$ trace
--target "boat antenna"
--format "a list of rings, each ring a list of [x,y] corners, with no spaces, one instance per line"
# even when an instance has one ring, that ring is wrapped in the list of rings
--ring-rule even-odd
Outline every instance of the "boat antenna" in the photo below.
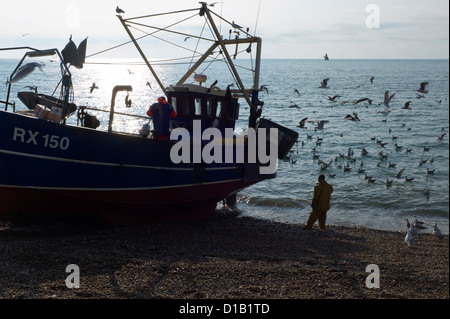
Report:
[[[259,19],[260,11],[261,4],[262,0],[259,0],[259,2],[257,14],[255,26],[255,29],[254,36],[256,36],[256,33]]]

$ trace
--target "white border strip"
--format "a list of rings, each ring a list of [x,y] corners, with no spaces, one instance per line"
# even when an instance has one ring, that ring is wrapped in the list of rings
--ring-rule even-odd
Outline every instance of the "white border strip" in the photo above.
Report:
[[[19,156],[35,158],[40,159],[57,161],[73,163],[91,165],[118,167],[142,168],[147,169],[164,170],[187,171],[191,171],[196,170],[193,168],[184,168],[166,167],[150,166],[136,165],[111,163],[103,162],[99,162],[80,160],[53,157],[41,155],[31,154],[4,150],[0,149],[0,153]],[[215,167],[205,168],[205,170],[232,170],[240,168],[235,166],[233,167]]]
[[[17,188],[15,189],[21,188],[25,189],[46,190],[73,191],[133,191],[141,191],[150,190],[167,189],[176,188],[191,187],[209,185],[214,185],[232,182],[242,181],[245,179],[234,179],[232,180],[225,180],[221,181],[193,184],[176,185],[168,186],[148,187],[130,188],[76,188],[54,187],[27,186],[8,185],[0,184],[0,188],[6,187],[9,188]]]

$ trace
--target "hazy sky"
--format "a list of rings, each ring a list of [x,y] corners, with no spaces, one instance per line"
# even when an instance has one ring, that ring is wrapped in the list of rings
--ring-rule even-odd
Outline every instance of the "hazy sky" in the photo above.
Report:
[[[251,34],[257,25],[257,35],[263,39],[263,58],[320,59],[326,53],[333,59],[449,59],[449,4],[447,0],[376,0],[372,1],[354,0],[322,0],[318,1],[290,0],[224,0],[215,4],[214,11],[244,27],[250,27]],[[116,16],[115,9],[117,5],[125,11],[125,18],[163,12],[200,7],[198,1],[182,0],[167,0],[163,1],[145,0],[73,0],[13,1],[2,1],[2,27],[0,31],[0,47],[29,46],[39,49],[56,48],[62,50],[71,33],[76,44],[88,36],[88,55],[121,43],[129,39]],[[125,49],[116,53],[118,58],[128,54]],[[0,57],[6,57],[5,52],[0,52]],[[136,51],[130,46],[130,52]]]

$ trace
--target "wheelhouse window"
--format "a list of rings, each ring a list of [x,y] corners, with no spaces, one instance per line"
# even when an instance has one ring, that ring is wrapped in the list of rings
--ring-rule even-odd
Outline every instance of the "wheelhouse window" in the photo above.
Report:
[[[210,117],[215,117],[214,108],[214,100],[208,100],[207,103],[207,116]]]
[[[195,111],[195,115],[201,115],[202,113],[202,99],[200,98],[195,98],[194,101]]]
[[[218,101],[217,103],[216,114],[217,117],[221,117],[222,115],[222,101]]]
[[[179,113],[178,105],[177,103],[177,99],[176,97],[172,97],[171,100],[171,104],[177,113]]]

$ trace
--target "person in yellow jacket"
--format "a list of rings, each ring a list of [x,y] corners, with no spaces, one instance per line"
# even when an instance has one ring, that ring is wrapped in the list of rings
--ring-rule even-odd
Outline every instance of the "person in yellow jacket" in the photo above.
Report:
[[[320,174],[318,178],[318,182],[314,188],[314,193],[311,205],[312,209],[304,229],[311,229],[313,224],[318,220],[320,230],[321,229],[325,229],[326,215],[327,212],[330,208],[330,203],[331,195],[333,191],[333,187],[325,181],[325,176]]]

